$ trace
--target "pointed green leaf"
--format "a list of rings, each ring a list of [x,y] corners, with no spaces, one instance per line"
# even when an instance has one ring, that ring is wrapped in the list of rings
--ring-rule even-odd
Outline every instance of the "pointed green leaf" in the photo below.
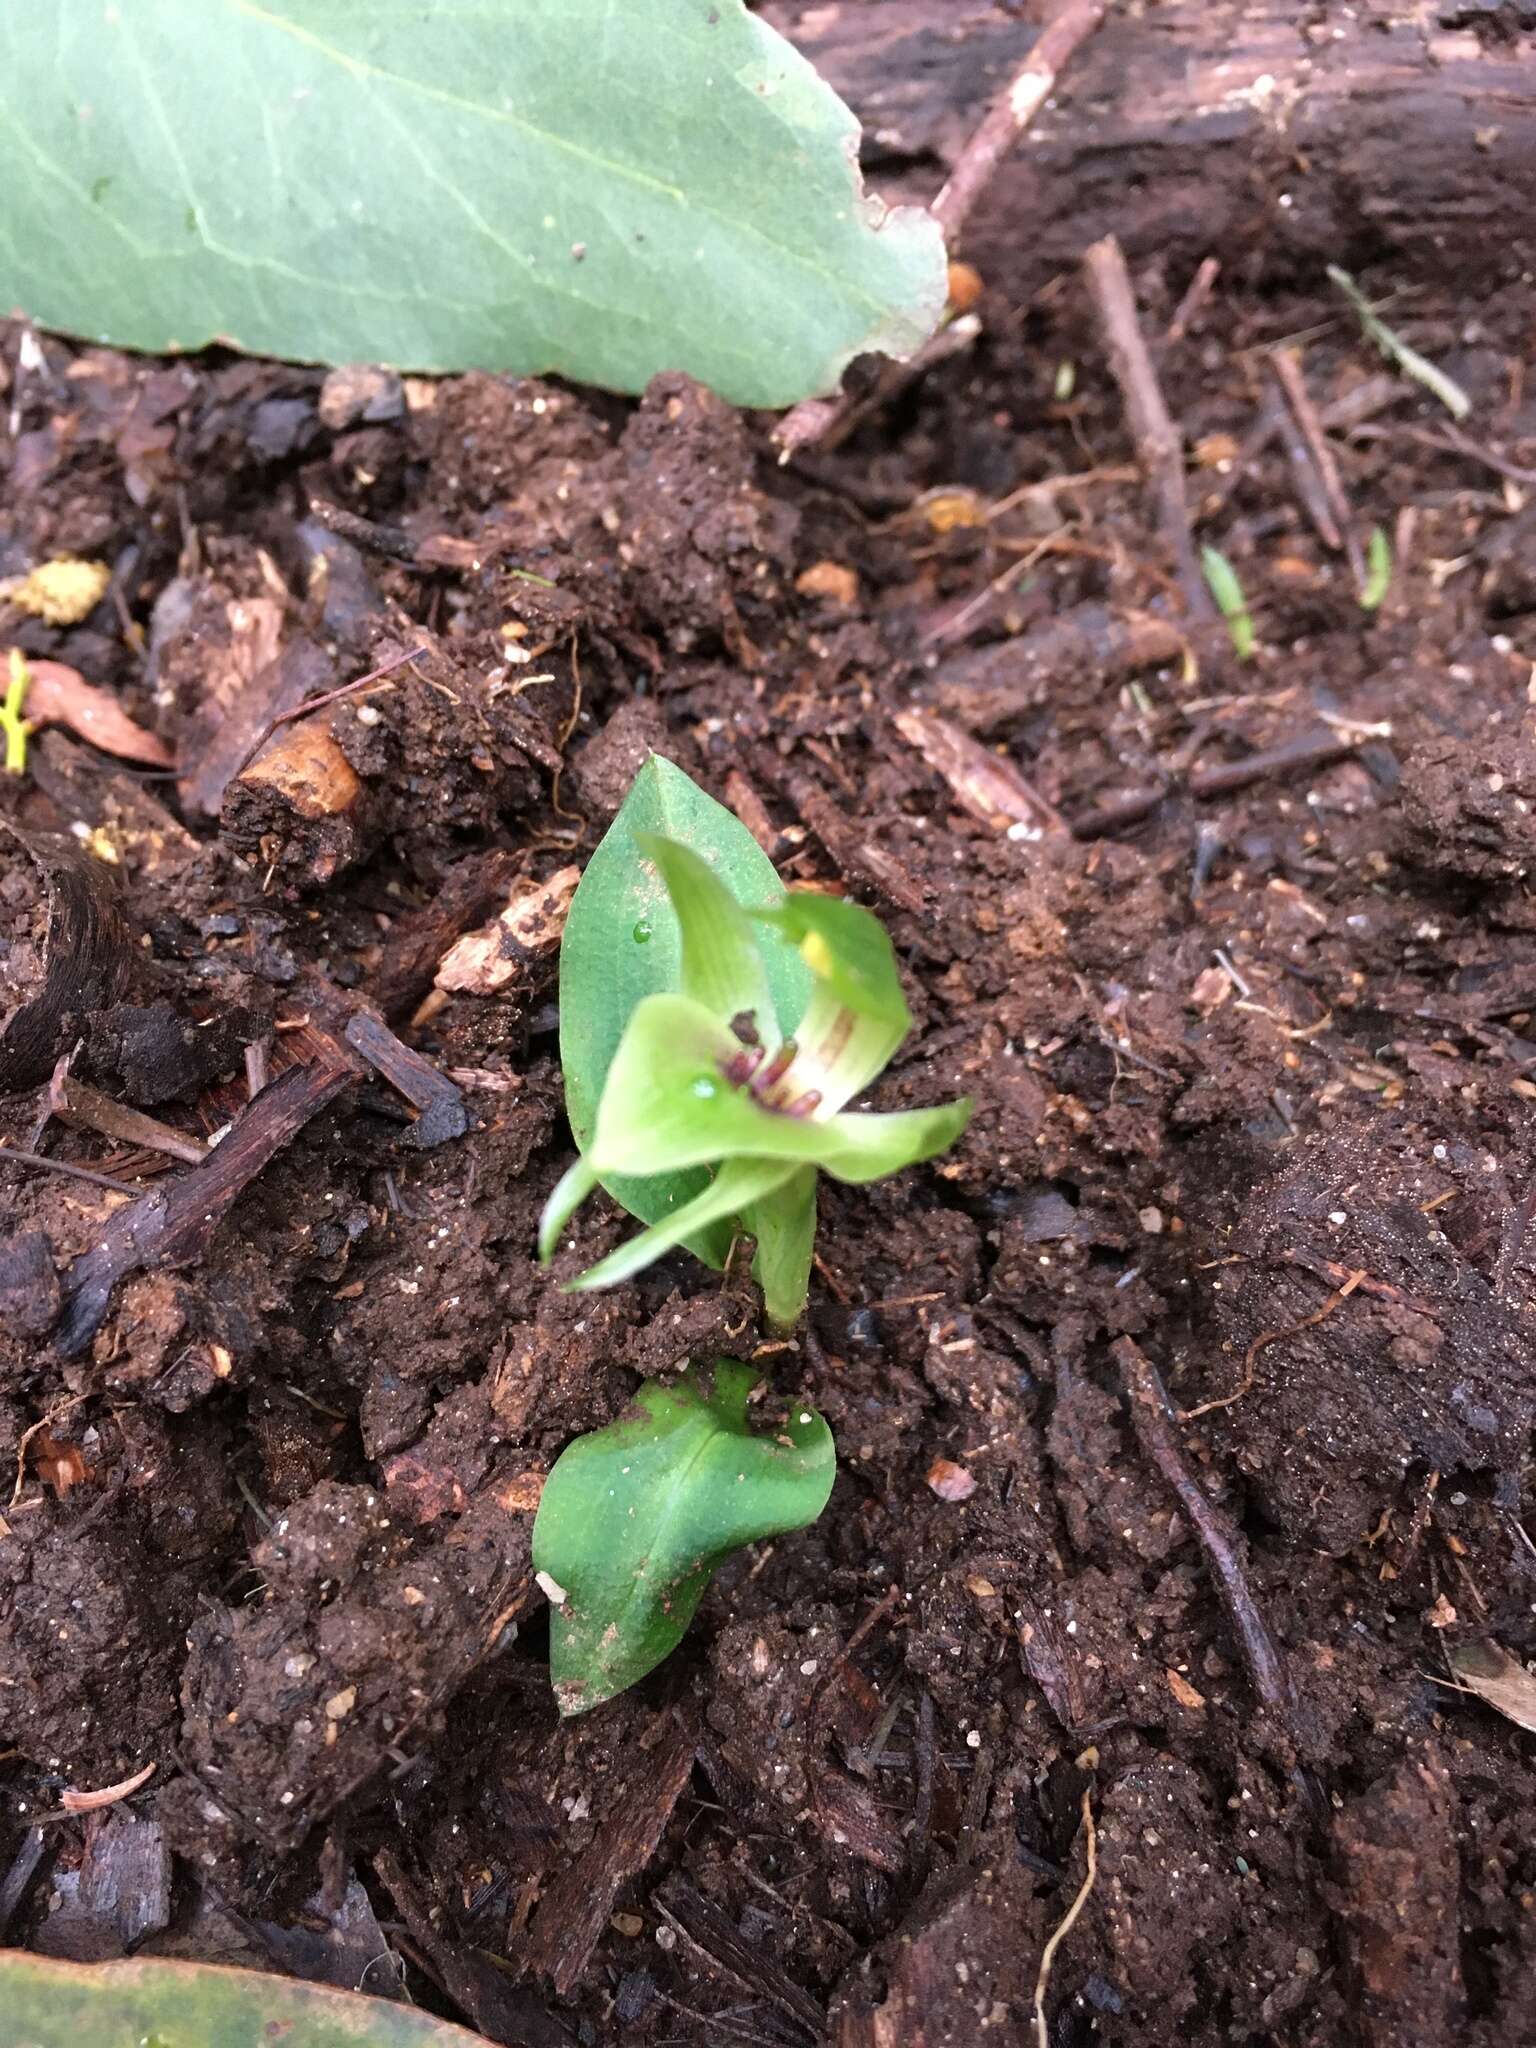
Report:
[[[920,209],[885,210],[859,190],[856,122],[803,57],[737,0],[493,0],[397,6],[375,0],[17,0],[0,10],[0,304],[67,331],[153,352],[226,340],[251,352],[320,361],[385,360],[405,368],[545,371],[636,392],[659,370],[687,370],[737,404],[773,407],[834,387],[851,355],[873,349],[908,354],[931,332],[945,300],[944,244],[936,223]]]
[[[752,1272],[761,1289],[768,1318],[778,1329],[792,1328],[805,1305],[813,1256],[817,1216],[815,1168],[807,1165],[790,1169],[787,1179],[741,1212],[742,1227],[757,1240]]]
[[[792,1405],[779,1433],[759,1437],[747,1428],[747,1398],[758,1377],[749,1366],[721,1359],[710,1377],[693,1368],[671,1389],[648,1383],[638,1391],[635,1414],[569,1444],[546,1480],[533,1531],[533,1561],[553,1583],[550,1637],[551,1676],[561,1714],[583,1713],[635,1683],[669,1654],[683,1635],[715,1568],[730,1552],[758,1539],[801,1528],[816,1520],[831,1493],[835,1450],[825,1422],[811,1410]]]
[[[740,1218],[743,1229],[757,1230],[745,1219],[771,1207],[774,1191],[805,1170],[777,1160],[737,1159],[726,1161],[703,1191],[670,1217],[629,1239],[571,1283],[569,1291],[586,1291],[614,1284],[634,1276],[678,1244],[685,1244],[718,1223],[733,1223]]]
[[[292,1980],[274,1974],[167,1960],[122,1961],[83,1965],[7,1951],[0,1954],[0,2048],[271,2048],[280,2041],[282,2048],[488,2048],[481,2036],[402,2003]]]
[[[724,1020],[749,1019],[762,1044],[771,1049],[780,1037],[764,961],[749,915],[708,863],[689,847],[659,834],[636,833],[636,842],[644,856],[653,861],[661,873],[682,936],[680,992]]]
[[[589,1148],[607,1072],[631,1014],[643,997],[682,986],[681,928],[660,871],[638,848],[637,834],[654,834],[684,843],[703,858],[740,902],[774,904],[784,895],[777,873],[745,827],[664,756],[652,756],[642,767],[616,818],[589,860],[567,918],[560,959],[560,1046],[570,1124],[579,1148]],[[603,1185],[629,1212],[647,1224],[663,1220],[708,1186],[705,1172],[660,1173],[643,1166],[630,1175],[603,1175]],[[791,1028],[805,1010],[812,978],[796,951],[777,945],[766,952],[765,965],[780,1031]],[[729,1247],[729,1232],[721,1227],[689,1245],[706,1263],[721,1265]]]
[[[540,1219],[538,1249],[540,1261],[547,1264],[554,1254],[560,1233],[571,1218],[599,1184],[598,1177],[584,1157],[579,1156],[561,1177],[547,1200]]]
[[[787,1080],[794,1095],[813,1089],[821,1096],[823,1112],[839,1110],[881,1073],[912,1026],[890,938],[876,917],[856,904],[808,891],[795,891],[781,904],[753,913],[796,949],[816,978],[813,994],[796,1032],[798,1053]]]
[[[877,1017],[905,1033],[912,1025],[891,941],[881,922],[864,908],[844,899],[806,890],[789,892],[781,902],[754,907],[753,915],[773,928],[798,949],[808,969],[839,1003],[859,1014]]]

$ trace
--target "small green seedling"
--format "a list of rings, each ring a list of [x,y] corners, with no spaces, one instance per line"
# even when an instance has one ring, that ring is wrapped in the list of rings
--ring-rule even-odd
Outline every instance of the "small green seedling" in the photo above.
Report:
[[[1327,266],[1327,276],[1350,302],[1366,335],[1388,359],[1432,394],[1459,422],[1471,412],[1471,401],[1466,392],[1451,377],[1413,348],[1382,320],[1351,275],[1338,266]]]
[[[855,1185],[881,1178],[947,1149],[967,1125],[970,1101],[890,1114],[846,1113],[844,1105],[882,1072],[911,1026],[889,938],[873,915],[850,903],[806,890],[787,893],[746,828],[661,756],[650,757],[587,868],[569,910],[560,963],[561,1050],[569,1120],[581,1155],[552,1192],[540,1225],[540,1255],[548,1261],[569,1218],[599,1183],[648,1228],[576,1279],[574,1288],[595,1288],[630,1278],[678,1243],[719,1269],[741,1232],[755,1239],[754,1271],[774,1323],[792,1326],[805,1303],[814,1242],[817,1171]]]
[[[637,1396],[635,1413],[575,1440],[560,1456],[545,1482],[532,1537],[533,1561],[551,1602],[550,1673],[562,1717],[589,1711],[638,1681],[669,1655],[684,1634],[715,1569],[732,1552],[754,1541],[803,1528],[816,1520],[829,1499],[835,1472],[834,1444],[824,1419],[803,1405],[792,1405],[773,1435],[753,1434],[746,1411],[757,1376],[750,1366],[720,1359],[709,1376],[692,1367],[674,1387],[646,1384]]]
[[[12,648],[9,653],[7,686],[0,707],[0,728],[5,740],[4,766],[7,773],[21,776],[26,770],[27,742],[34,728],[22,715],[24,702],[31,683],[31,673],[25,658],[18,649]]]
[[[1253,656],[1256,644],[1255,628],[1243,587],[1235,569],[1227,557],[1208,544],[1201,551],[1202,567],[1207,585],[1226,623],[1233,646],[1239,660],[1245,662]]]
[[[1391,545],[1385,532],[1379,525],[1372,529],[1367,543],[1366,573],[1359,599],[1361,608],[1368,613],[1379,609],[1390,591],[1393,574],[1393,559]]]

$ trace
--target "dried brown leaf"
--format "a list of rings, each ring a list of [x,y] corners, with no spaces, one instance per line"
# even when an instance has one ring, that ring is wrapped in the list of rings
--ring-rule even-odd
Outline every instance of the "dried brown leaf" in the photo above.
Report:
[[[1448,1649],[1448,1662],[1457,1680],[1507,1718],[1528,1731],[1536,1733],[1536,1676],[1492,1639],[1464,1641]]]
[[[171,768],[175,759],[163,741],[131,720],[109,692],[87,682],[73,667],[49,659],[28,661],[31,680],[23,707],[26,718],[34,725],[62,725],[88,743],[114,755],[152,767]]]

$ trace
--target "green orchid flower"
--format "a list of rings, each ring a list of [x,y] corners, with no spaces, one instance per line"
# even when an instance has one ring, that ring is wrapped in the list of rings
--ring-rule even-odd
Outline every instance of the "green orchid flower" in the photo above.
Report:
[[[596,855],[572,904],[561,968],[562,1048],[573,1127],[582,1153],[548,1198],[540,1229],[540,1255],[547,1261],[572,1214],[600,1184],[649,1226],[571,1283],[579,1289],[606,1286],[630,1277],[680,1243],[719,1266],[738,1231],[755,1239],[754,1271],[775,1324],[793,1325],[804,1305],[814,1247],[817,1173],[856,1185],[881,1178],[945,1151],[966,1128],[970,1101],[884,1115],[845,1108],[881,1073],[912,1026],[889,938],[873,915],[846,901],[803,890],[786,894],[768,867],[773,899],[748,908],[718,871],[733,867],[766,896],[758,866],[768,864],[742,827],[669,764],[654,756]],[[602,1001],[592,972],[644,924],[647,943],[657,938],[658,882],[676,932],[655,961],[672,985],[635,991],[599,1083],[593,1086],[591,1015],[566,1032],[566,1008]],[[603,855],[617,834],[627,860],[649,871],[649,914],[632,922],[629,891],[612,907],[614,867]],[[645,828],[660,796],[687,813],[693,841]],[[596,903],[582,905],[596,870]],[[672,777],[688,786],[685,807]]]

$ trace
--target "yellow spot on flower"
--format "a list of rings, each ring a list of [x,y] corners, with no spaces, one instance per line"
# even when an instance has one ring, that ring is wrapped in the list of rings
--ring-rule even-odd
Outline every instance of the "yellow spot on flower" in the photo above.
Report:
[[[825,937],[819,932],[811,931],[804,936],[800,944],[801,955],[807,965],[818,978],[824,980],[831,978],[834,968],[833,954]]]

